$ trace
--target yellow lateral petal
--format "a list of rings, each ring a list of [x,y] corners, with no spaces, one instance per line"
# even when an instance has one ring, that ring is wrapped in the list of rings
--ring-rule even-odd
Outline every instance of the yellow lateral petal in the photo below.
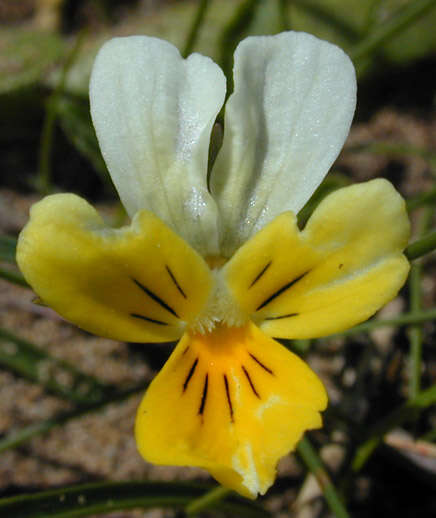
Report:
[[[293,449],[305,430],[322,426],[319,412],[326,408],[327,398],[323,385],[306,364],[295,355],[260,331],[253,323],[240,328],[217,327],[211,334],[185,334],[162,370],[151,384],[138,410],[135,433],[139,450],[146,460],[158,464],[193,465],[205,468],[220,482],[246,496],[253,497],[266,491],[275,478],[275,468],[279,459]]]
[[[203,259],[153,214],[147,211],[138,212],[130,226],[119,229],[108,229],[94,208],[81,198],[72,194],[59,194],[46,197],[32,207],[30,220],[20,235],[17,250],[17,261],[26,279],[41,299],[67,319],[90,332],[111,338],[130,341],[166,341],[180,338],[187,322],[193,319],[207,299],[212,283],[209,269]]]
[[[285,212],[275,219],[240,248],[223,268],[223,274],[230,289],[245,312],[249,314],[254,314],[258,312],[259,308],[270,295],[280,289],[290,281],[297,278],[316,265],[322,260],[322,255],[306,244],[302,239],[296,223],[296,218],[292,212]],[[257,320],[262,320],[258,315],[262,315],[261,311],[255,318]]]
[[[407,278],[409,264],[402,252],[408,241],[410,227],[403,200],[388,181],[380,179],[344,188],[330,194],[317,208],[303,231],[299,232],[291,213],[281,215],[242,247],[226,266],[226,277],[230,288],[242,305],[251,308],[253,320],[270,336],[289,338],[306,338],[323,336],[344,330],[368,318],[395,296]]]

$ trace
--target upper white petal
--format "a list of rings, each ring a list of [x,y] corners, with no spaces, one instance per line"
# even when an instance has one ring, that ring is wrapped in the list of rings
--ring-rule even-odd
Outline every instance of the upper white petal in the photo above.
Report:
[[[356,99],[356,83],[354,67],[346,54],[336,46],[304,33],[288,32],[273,36],[250,37],[241,42],[235,52],[234,77],[234,91],[226,104],[224,141],[214,166],[211,179],[211,191],[218,204],[223,223],[222,252],[228,256],[254,233],[280,213],[288,209],[297,214],[320,183],[339,153],[347,136],[354,112]]]
[[[224,101],[225,91],[225,78],[220,68],[209,58],[195,54],[184,60],[174,46],[162,40],[143,36],[112,39],[104,45],[97,56],[92,73],[90,88],[91,114],[103,155],[120,197],[130,216],[144,208],[152,211],[203,254],[215,254],[218,248],[217,207],[207,188],[207,165],[210,134],[213,123]]]

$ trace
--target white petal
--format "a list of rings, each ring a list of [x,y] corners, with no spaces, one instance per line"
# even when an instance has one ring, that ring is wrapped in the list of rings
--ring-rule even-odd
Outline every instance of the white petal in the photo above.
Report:
[[[218,244],[216,204],[207,189],[207,161],[211,128],[224,100],[225,92],[225,78],[219,67],[208,58],[194,54],[184,61],[175,46],[159,39],[141,36],[112,39],[104,45],[97,56],[92,73],[90,88],[91,112],[99,143],[113,181],[128,212],[131,217],[140,209],[147,209],[153,212],[202,253],[216,253]]]
[[[223,219],[222,252],[228,256],[253,234],[280,213],[288,209],[297,214],[320,183],[339,153],[347,136],[355,108],[356,84],[354,68],[349,58],[338,47],[304,33],[288,32],[279,35],[247,38],[238,47],[235,53],[234,76],[235,89],[226,106],[224,141],[213,170],[211,181],[211,190],[217,202]]]

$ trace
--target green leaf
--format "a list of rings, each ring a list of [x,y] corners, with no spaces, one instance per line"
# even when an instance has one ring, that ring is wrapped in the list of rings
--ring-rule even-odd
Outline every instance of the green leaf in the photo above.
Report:
[[[33,344],[0,327],[0,365],[31,381],[38,383],[48,390],[63,398],[76,403],[92,403],[102,399],[104,395],[114,390],[111,386],[102,383],[95,378],[81,372],[75,367],[64,361],[54,358]]]
[[[0,30],[0,95],[16,89],[26,87],[34,83],[43,78],[47,71],[62,55],[65,45],[61,37],[55,34],[39,31],[31,31],[24,29],[12,28]]]
[[[75,518],[127,509],[140,508],[144,509],[157,508],[184,508],[191,500],[202,497],[211,487],[203,485],[190,483],[138,482],[109,482],[83,485],[57,490],[28,495],[21,495],[0,500],[0,515],[18,518]],[[230,496],[215,504],[216,509],[240,518],[266,518],[272,516],[254,503],[237,496]]]

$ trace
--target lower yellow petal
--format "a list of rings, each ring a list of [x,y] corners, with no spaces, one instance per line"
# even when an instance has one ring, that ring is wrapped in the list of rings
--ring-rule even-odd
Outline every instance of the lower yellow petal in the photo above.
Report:
[[[186,326],[197,314],[208,298],[212,283],[210,272],[206,263],[190,246],[149,211],[138,212],[130,225],[119,229],[108,228],[93,207],[81,198],[72,194],[58,194],[47,197],[32,207],[30,220],[20,235],[17,250],[17,261],[26,279],[42,300],[66,318],[86,330],[102,336],[129,341],[146,342],[175,340],[182,335]]]
[[[139,451],[147,461],[159,464],[193,465],[205,468],[220,482],[246,496],[253,497],[266,491],[274,481],[276,465],[279,459],[293,449],[305,430],[321,427],[320,413],[327,405],[327,397],[322,383],[304,362],[281,345],[261,332],[253,323],[238,328],[218,327],[209,334],[185,334],[166,364],[150,386],[138,410],[135,431]]]

